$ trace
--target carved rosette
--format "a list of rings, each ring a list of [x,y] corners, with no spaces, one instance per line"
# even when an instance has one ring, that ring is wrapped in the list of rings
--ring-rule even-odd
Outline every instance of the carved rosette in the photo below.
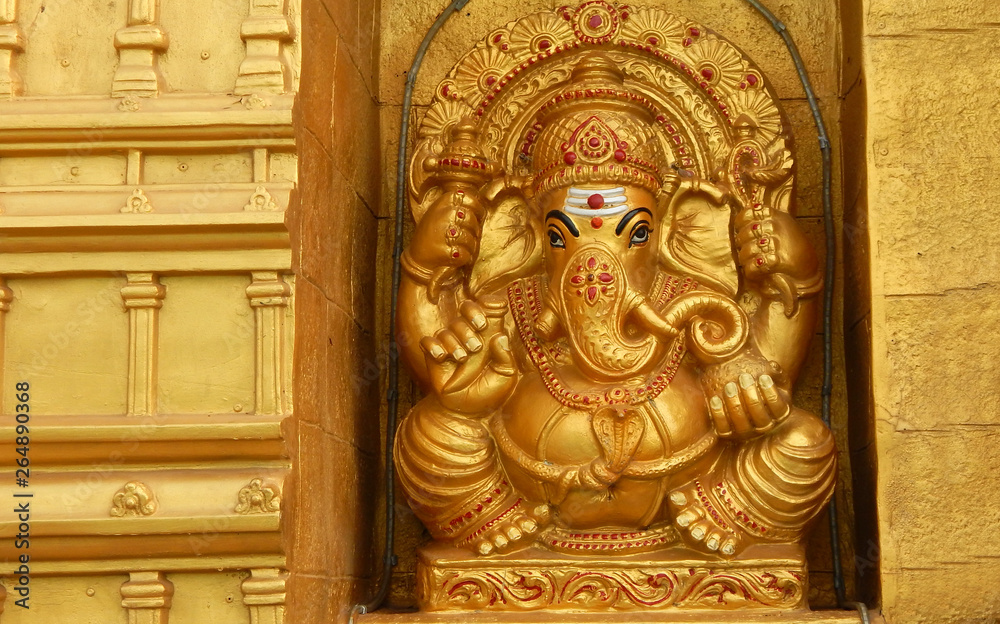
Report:
[[[244,211],[275,211],[280,210],[269,191],[262,185],[256,187],[250,198],[248,203],[243,207]]]
[[[775,94],[758,67],[735,46],[699,24],[657,8],[618,5],[602,0],[590,0],[581,4],[531,14],[492,32],[463,57],[435,91],[435,99],[419,129],[412,163],[419,163],[444,151],[452,127],[463,117],[470,116],[475,120],[488,161],[515,177],[531,175],[531,144],[538,107],[565,85],[574,66],[586,55],[600,50],[625,72],[627,89],[647,97],[656,111],[659,146],[667,162],[707,180],[721,167],[727,170],[730,187],[751,186],[742,195],[787,210],[787,194],[793,183],[793,167],[781,166],[782,177],[759,181],[746,178],[749,161],[733,156],[750,135],[757,158],[756,169],[774,168],[790,142]],[[412,165],[410,176],[411,207],[418,221],[434,197],[420,194],[428,173]],[[665,189],[678,181],[667,177]]]
[[[152,515],[157,510],[157,504],[150,488],[141,482],[133,481],[125,484],[113,497],[110,514],[115,517],[139,517]]]
[[[280,508],[280,496],[275,488],[264,484],[262,479],[254,477],[249,484],[241,489],[238,496],[238,502],[234,510],[239,514],[243,515],[278,512]]]
[[[418,569],[418,597],[424,609],[435,611],[462,610],[514,611],[547,610],[595,610],[695,609],[704,608],[797,609],[805,607],[806,587],[804,566],[799,562],[751,561],[716,569],[702,565],[689,566],[683,561],[670,565],[659,560],[635,561],[623,566],[621,562],[541,559],[531,563],[526,556],[515,561],[479,561],[477,566],[452,565],[446,560],[425,561]]]
[[[135,189],[127,199],[125,206],[120,209],[120,213],[131,214],[145,214],[153,211],[153,206],[142,189]]]

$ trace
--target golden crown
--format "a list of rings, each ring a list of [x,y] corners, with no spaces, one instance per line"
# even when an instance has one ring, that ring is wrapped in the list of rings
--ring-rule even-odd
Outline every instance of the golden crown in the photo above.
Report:
[[[532,186],[536,196],[576,184],[597,183],[629,184],[643,187],[654,193],[659,191],[664,181],[663,165],[666,160],[655,134],[658,110],[646,96],[625,90],[623,72],[603,54],[594,54],[585,58],[574,68],[568,88],[545,103],[538,111],[535,124],[526,132],[521,149],[523,155],[532,161]]]

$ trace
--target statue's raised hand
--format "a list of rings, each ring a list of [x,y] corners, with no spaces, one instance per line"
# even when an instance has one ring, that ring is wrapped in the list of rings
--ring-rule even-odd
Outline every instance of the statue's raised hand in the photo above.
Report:
[[[781,299],[789,315],[794,312],[798,299],[803,293],[816,291],[822,283],[815,251],[791,214],[756,204],[737,215],[735,222],[737,254],[744,278],[749,283],[758,286],[764,294]]]
[[[482,304],[469,300],[462,303],[459,316],[447,327],[421,340],[421,347],[425,354],[429,375],[435,391],[444,406],[457,412],[476,414],[486,412],[502,403],[513,389],[517,378],[517,368],[508,337],[503,330],[503,319],[507,311],[507,302],[498,298],[483,301]]]
[[[722,396],[716,395],[709,397],[709,410],[718,435],[722,438],[746,440],[769,432],[789,415],[791,407],[787,398],[769,375],[765,374],[755,380],[752,375],[744,373],[739,376],[738,382],[730,381],[723,388]]]
[[[426,284],[432,299],[436,300],[439,287],[453,280],[459,269],[471,264],[478,255],[481,227],[484,211],[481,203],[471,189],[445,189],[442,196],[431,205],[418,224],[406,253],[404,263],[411,275],[419,275]]]

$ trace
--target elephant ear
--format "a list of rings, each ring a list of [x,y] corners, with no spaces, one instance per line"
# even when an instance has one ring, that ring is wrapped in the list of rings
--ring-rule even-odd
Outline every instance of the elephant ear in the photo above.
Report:
[[[699,282],[731,297],[735,297],[739,287],[739,275],[735,261],[731,235],[731,210],[727,203],[698,188],[682,187],[669,199],[669,205],[662,223],[660,242],[661,259],[668,270],[695,278]]]
[[[542,250],[540,244],[540,222],[532,217],[525,197],[519,193],[505,193],[489,204],[483,225],[478,257],[469,279],[469,288],[473,296],[491,293],[516,279],[538,273],[542,267]]]

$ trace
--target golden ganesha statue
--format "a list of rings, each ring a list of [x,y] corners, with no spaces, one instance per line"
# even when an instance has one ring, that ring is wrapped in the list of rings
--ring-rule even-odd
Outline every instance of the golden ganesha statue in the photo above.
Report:
[[[830,498],[836,478],[836,451],[831,433],[817,417],[792,405],[791,392],[815,327],[822,278],[814,251],[791,215],[794,174],[790,135],[766,78],[738,49],[704,28],[659,10],[624,7],[596,0],[526,17],[495,31],[465,56],[440,87],[420,129],[408,179],[416,227],[404,256],[397,332],[404,359],[426,393],[398,428],[394,458],[408,502],[436,542],[423,556],[421,600],[425,608],[637,607],[723,604],[803,607],[802,534]],[[603,594],[579,575],[601,577]]]

